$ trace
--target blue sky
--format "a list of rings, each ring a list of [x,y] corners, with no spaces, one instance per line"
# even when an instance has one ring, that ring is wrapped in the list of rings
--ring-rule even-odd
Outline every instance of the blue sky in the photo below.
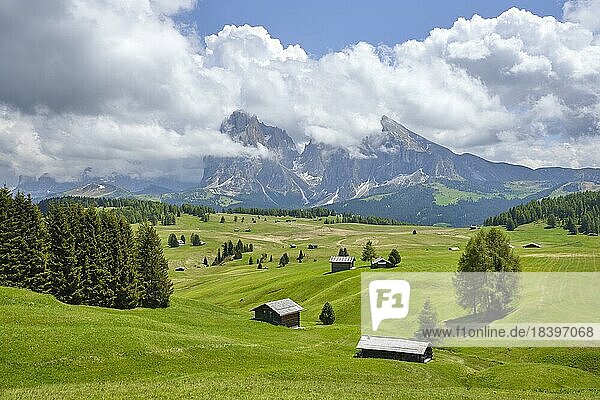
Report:
[[[365,41],[372,44],[382,44],[393,45],[411,39],[423,40],[434,27],[450,27],[457,18],[462,17],[470,18],[474,13],[486,17],[495,17],[511,7],[516,7],[528,10],[539,16],[553,15],[560,20],[564,1],[551,0],[495,1],[473,0],[440,0],[418,1],[376,0],[367,1],[361,0],[306,0],[297,2],[276,0],[200,0],[194,10],[184,15],[179,16],[179,20],[195,24],[200,35],[204,36],[218,32],[227,24],[241,25],[246,24],[265,27],[273,37],[280,39],[284,45],[299,43],[308,53],[318,56],[331,51],[336,51],[360,41]]]

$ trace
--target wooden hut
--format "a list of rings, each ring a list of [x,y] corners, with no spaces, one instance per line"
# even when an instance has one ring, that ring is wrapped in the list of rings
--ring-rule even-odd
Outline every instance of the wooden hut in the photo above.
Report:
[[[350,256],[332,256],[330,258],[331,268],[331,272],[335,272],[352,269],[354,266],[355,258]]]
[[[541,248],[542,246],[534,242],[530,242],[532,243],[525,244],[523,247],[524,248]]]
[[[300,327],[300,313],[303,309],[302,307],[287,297],[286,299],[278,300],[265,303],[252,309],[254,313],[254,319],[257,320],[290,327]]]
[[[427,363],[433,358],[433,353],[432,344],[428,342],[424,342],[395,338],[362,335],[357,345],[357,357],[366,358],[381,358],[405,361]]]
[[[318,245],[316,244],[312,244],[312,243],[308,245],[308,249],[317,249],[318,247]]]
[[[371,262],[371,267],[372,269],[379,268],[391,268],[395,266],[392,263],[385,259],[381,257],[378,257]]]

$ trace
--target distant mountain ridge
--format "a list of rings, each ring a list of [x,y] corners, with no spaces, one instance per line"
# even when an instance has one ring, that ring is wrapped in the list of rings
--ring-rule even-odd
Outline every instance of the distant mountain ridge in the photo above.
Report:
[[[536,169],[505,163],[494,163],[471,154],[458,154],[415,133],[387,116],[381,118],[381,131],[364,138],[351,153],[348,149],[310,141],[301,152],[285,130],[263,123],[255,116],[238,109],[224,120],[220,129],[234,141],[247,146],[264,146],[272,156],[268,158],[242,156],[223,158],[210,156],[204,158],[204,172],[200,184],[190,190],[179,187],[168,193],[169,187],[157,182],[123,181],[122,191],[138,195],[151,195],[170,202],[191,202],[222,206],[238,205],[256,207],[296,208],[327,205],[341,211],[382,216],[416,223],[465,225],[482,222],[485,218],[509,207],[532,199],[578,191],[600,189],[600,169],[546,168]],[[113,192],[117,196],[122,196],[114,179],[110,183],[116,187]],[[61,188],[64,192],[76,189],[85,191],[81,187]],[[153,188],[152,193],[144,193],[144,188]],[[45,177],[44,182],[47,187],[49,178]],[[20,186],[24,191],[27,185]]]

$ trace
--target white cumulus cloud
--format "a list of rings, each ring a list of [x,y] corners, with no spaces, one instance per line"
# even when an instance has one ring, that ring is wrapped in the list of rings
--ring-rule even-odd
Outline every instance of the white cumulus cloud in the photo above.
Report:
[[[496,160],[534,165],[600,166],[600,53],[598,0],[578,0],[565,3],[563,20],[538,16],[524,10],[511,9],[494,18],[459,18],[449,29],[434,29],[423,41],[409,41],[389,47],[358,43],[320,57],[309,56],[298,44],[285,46],[262,27],[228,25],[215,34],[200,39],[193,31],[180,29],[171,17],[198,5],[195,0],[132,0],[127,2],[104,0],[6,0],[0,3],[0,134],[0,179],[23,173],[37,175],[47,172],[66,179],[77,175],[90,165],[95,173],[170,174],[179,159],[197,165],[204,155],[227,155],[243,153],[267,156],[264,149],[250,149],[235,145],[217,130],[222,120],[235,109],[244,108],[266,122],[284,128],[299,142],[311,140],[350,147],[380,128],[379,119],[385,113],[415,131],[454,150],[472,152]]]

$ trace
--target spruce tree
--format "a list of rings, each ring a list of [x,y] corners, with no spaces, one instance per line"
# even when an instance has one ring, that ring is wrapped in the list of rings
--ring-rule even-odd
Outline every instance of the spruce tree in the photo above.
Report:
[[[186,242],[186,240],[185,235],[182,234],[180,238],[180,239],[183,243],[184,245]]]
[[[0,259],[0,280],[4,285],[22,287],[39,291],[43,290],[44,275],[46,264],[47,242],[47,234],[41,213],[36,205],[34,205],[30,197],[19,193],[13,198],[7,189],[2,189],[0,205],[4,210],[4,215],[0,215],[1,221],[0,235],[2,236],[2,255]]]
[[[74,296],[79,286],[79,271],[76,252],[76,246],[75,237],[73,232],[79,221],[68,206],[60,205],[52,205],[49,210],[46,220],[49,238],[49,255],[47,265],[47,278],[48,284],[47,291],[52,294],[59,300],[66,303],[77,304],[77,301]]]
[[[361,260],[370,262],[376,257],[376,253],[375,250],[372,245],[372,241],[368,240],[363,249]]]
[[[435,309],[431,303],[429,296],[425,301],[423,307],[418,316],[419,330],[415,333],[415,337],[420,340],[427,340],[431,342],[435,343],[437,338],[434,337],[434,335],[426,335],[426,332],[430,332],[434,329],[438,328],[439,322],[438,314]]]
[[[248,265],[253,265],[253,259],[251,255],[249,258]]]
[[[515,231],[513,230],[517,227],[516,226],[515,222],[513,218],[509,218],[506,223],[506,227],[507,231]]]
[[[15,217],[13,211],[13,198],[11,193],[8,188],[4,187],[0,189],[0,285],[5,286],[16,286],[17,278],[16,259],[18,255],[16,249],[12,247],[16,240],[13,229],[16,227]]]
[[[128,309],[136,307],[139,303],[141,293],[140,290],[135,255],[135,239],[131,227],[125,218],[121,217],[117,222],[114,228],[116,232],[116,236],[118,240],[115,240],[112,247],[112,262],[114,262],[114,286],[113,290],[114,294],[113,307],[123,309]]]
[[[325,325],[332,325],[335,321],[335,313],[333,308],[329,302],[326,302],[323,307],[319,317],[319,320]]]
[[[136,241],[136,264],[140,281],[141,297],[140,303],[144,307],[152,308],[167,307],[169,304],[170,296],[173,292],[173,287],[168,275],[168,263],[164,256],[161,245],[160,239],[154,228],[147,224],[141,224],[138,229]]]
[[[173,233],[171,233],[168,238],[168,246],[172,248],[176,248],[179,247],[179,242],[176,235]]]
[[[395,249],[392,249],[388,257],[388,261],[393,265],[395,266],[401,262],[401,257],[397,249],[393,248]]]
[[[567,220],[565,227],[571,234],[576,235],[578,232],[578,230],[573,217],[569,217]]]

